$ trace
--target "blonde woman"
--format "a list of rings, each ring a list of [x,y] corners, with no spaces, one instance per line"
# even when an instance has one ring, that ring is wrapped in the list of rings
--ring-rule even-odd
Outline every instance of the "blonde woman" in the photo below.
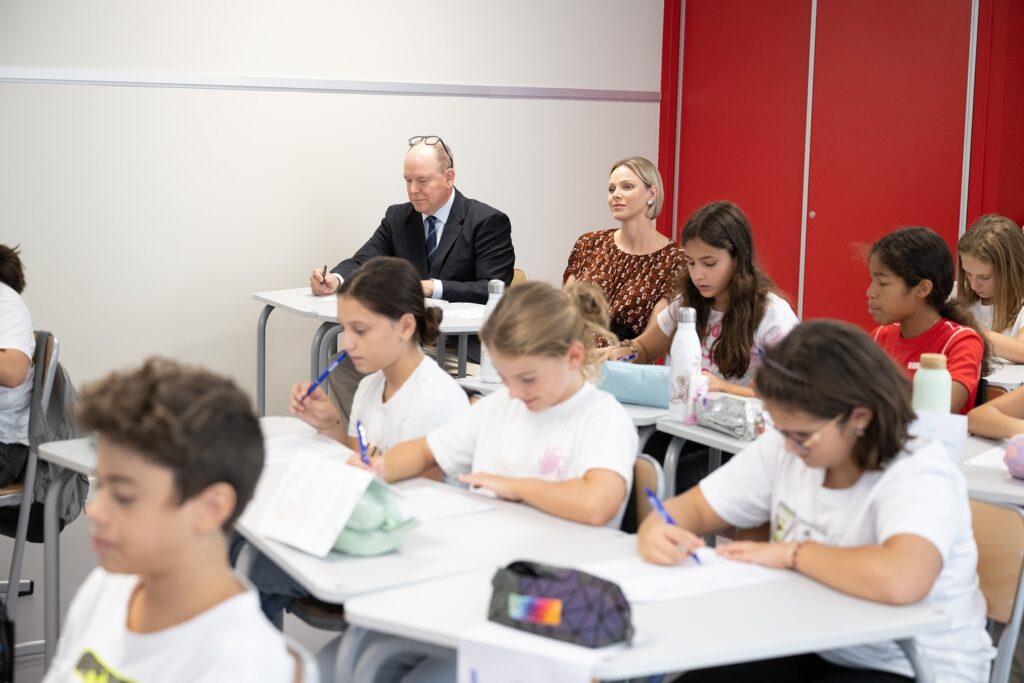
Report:
[[[662,210],[663,196],[662,180],[655,164],[642,157],[632,157],[617,162],[612,166],[608,183],[608,206],[621,227],[587,232],[578,238],[570,254],[562,279],[566,285],[578,282],[595,284],[603,290],[610,307],[610,329],[622,339],[632,339],[642,334],[651,316],[665,307],[673,295],[675,284],[683,267],[683,249],[655,229],[655,220]]]

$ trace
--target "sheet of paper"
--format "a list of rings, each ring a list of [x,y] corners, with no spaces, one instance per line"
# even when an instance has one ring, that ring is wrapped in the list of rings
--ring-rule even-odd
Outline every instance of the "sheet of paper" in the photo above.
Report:
[[[262,521],[263,534],[269,538],[280,541],[318,557],[325,557],[333,546],[360,498],[373,479],[371,472],[347,464],[335,454],[317,454],[293,460],[275,492]]]
[[[1005,445],[1000,445],[987,450],[966,461],[965,464],[976,466],[986,467],[1000,470],[1008,473],[1008,469],[1003,460],[1006,449]]]
[[[946,413],[939,413],[928,411],[921,411],[917,413],[917,419],[908,427],[910,435],[935,438],[943,444],[955,463],[959,464],[967,436],[967,417],[963,415],[957,415]]]
[[[592,564],[583,567],[584,571],[617,583],[622,589],[629,601],[635,603],[664,601],[713,592],[775,580],[784,576],[785,572],[723,558],[710,548],[699,548],[697,553],[702,563],[698,565],[691,558],[679,565],[670,567],[650,564],[637,557],[632,557]]]
[[[494,510],[493,506],[487,504],[483,501],[468,497],[457,492],[425,486],[411,489],[401,489],[396,502],[403,515],[425,521],[469,514],[474,514]]]
[[[353,454],[352,450],[331,439],[314,435],[288,435],[265,439],[265,465],[281,464],[290,462],[299,455],[307,456],[316,455],[332,456],[344,462]]]
[[[619,645],[596,649],[587,648],[523,632],[491,622],[486,622],[460,636],[457,653],[458,683],[592,683],[595,665],[623,646]]]

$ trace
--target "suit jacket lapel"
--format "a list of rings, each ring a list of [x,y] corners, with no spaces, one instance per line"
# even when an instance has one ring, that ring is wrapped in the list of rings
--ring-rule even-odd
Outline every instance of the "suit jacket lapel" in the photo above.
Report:
[[[438,274],[448,254],[462,230],[466,212],[466,206],[464,198],[456,188],[455,197],[447,222],[444,227],[439,244],[433,258],[429,276],[433,278],[439,278]],[[425,253],[425,240],[420,239],[424,242],[424,255]]]

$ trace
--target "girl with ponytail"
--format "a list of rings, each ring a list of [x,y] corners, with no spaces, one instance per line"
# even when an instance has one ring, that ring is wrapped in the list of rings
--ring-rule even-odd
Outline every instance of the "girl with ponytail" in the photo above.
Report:
[[[972,314],[959,300],[950,297],[954,284],[954,270],[952,256],[944,240],[932,230],[922,227],[905,227],[887,235],[873,245],[869,258],[871,281],[867,291],[868,310],[879,326],[872,331],[872,338],[912,377],[918,367],[921,353],[938,353],[947,356],[947,368],[953,380],[951,412],[965,414],[975,406],[979,381],[987,372],[988,346],[975,324]]]
[[[425,306],[420,280],[414,268],[404,258],[378,257],[369,261],[344,282],[338,292],[338,320],[343,330],[342,345],[357,370],[367,375],[360,381],[354,397],[349,425],[344,425],[334,405],[320,387],[303,401],[310,382],[293,385],[290,401],[290,412],[358,453],[357,422],[361,422],[366,430],[369,443],[382,452],[403,441],[419,437],[465,412],[469,405],[465,392],[436,362],[423,354],[421,346],[432,346],[438,335],[442,312],[440,308]]]
[[[442,310],[425,306],[420,279],[414,267],[402,258],[376,257],[366,263],[341,285],[337,296],[338,320],[343,330],[342,343],[357,370],[367,375],[360,381],[353,400],[350,423],[345,426],[335,406],[320,387],[305,398],[310,382],[295,384],[291,392],[289,408],[292,414],[358,453],[357,421],[365,428],[368,441],[374,451],[383,451],[403,441],[417,438],[465,413],[470,408],[465,392],[434,360],[424,355],[420,346],[433,344],[439,332]],[[263,554],[255,553],[248,572],[249,580],[259,589],[262,608],[269,620],[279,624],[285,607],[294,599],[308,595],[307,591]]]
[[[592,525],[618,525],[630,486],[638,444],[636,431],[625,409],[610,395],[590,384],[584,374],[588,352],[598,337],[614,338],[608,329],[609,309],[598,287],[575,283],[562,290],[540,282],[528,282],[509,288],[479,333],[505,386],[480,400],[464,415],[418,439],[398,445],[373,462],[372,467],[384,480],[393,481],[417,476],[437,463],[447,475],[458,475],[461,482],[504,499],[524,502],[554,516]]]

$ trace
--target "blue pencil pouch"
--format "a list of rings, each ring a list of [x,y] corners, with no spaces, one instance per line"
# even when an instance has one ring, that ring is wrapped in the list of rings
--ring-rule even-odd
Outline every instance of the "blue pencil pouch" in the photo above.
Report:
[[[662,365],[642,365],[625,362],[611,361],[602,363],[598,387],[614,395],[621,403],[667,408],[669,404],[669,367]]]

